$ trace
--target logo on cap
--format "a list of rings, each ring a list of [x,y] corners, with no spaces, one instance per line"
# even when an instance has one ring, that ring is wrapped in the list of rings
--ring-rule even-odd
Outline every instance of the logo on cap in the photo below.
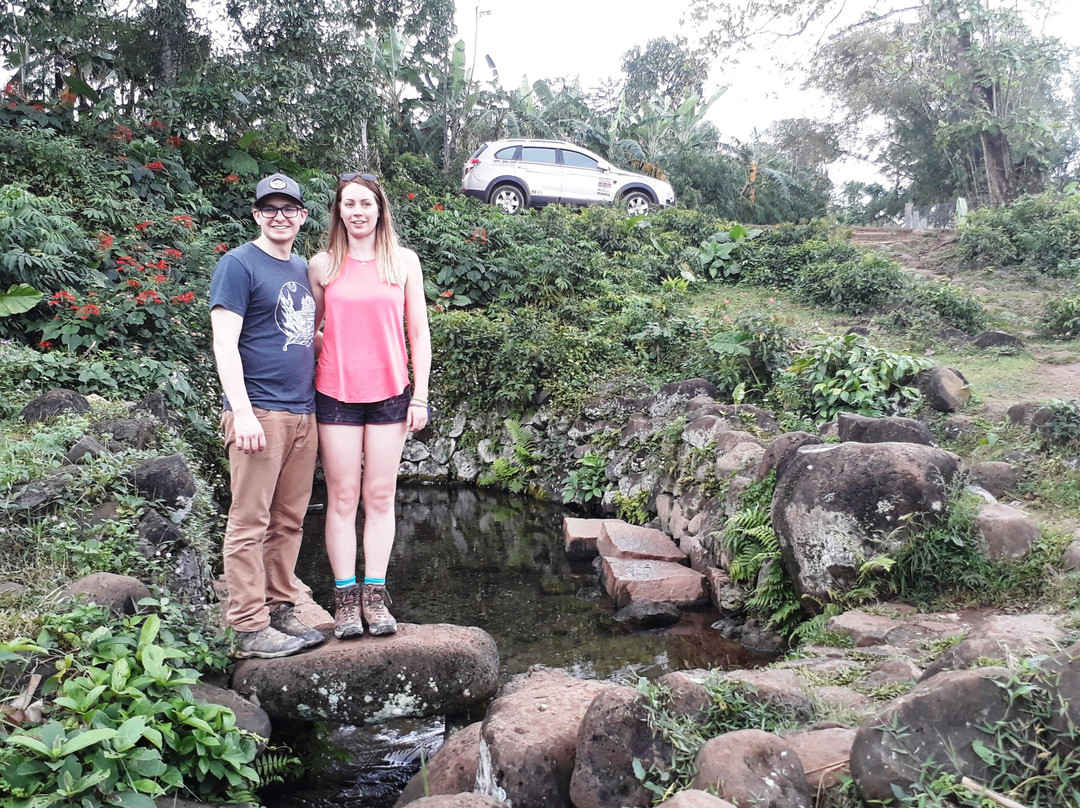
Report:
[[[282,177],[274,177],[269,180],[268,184],[270,188],[277,190],[283,189],[287,187],[287,181]]]

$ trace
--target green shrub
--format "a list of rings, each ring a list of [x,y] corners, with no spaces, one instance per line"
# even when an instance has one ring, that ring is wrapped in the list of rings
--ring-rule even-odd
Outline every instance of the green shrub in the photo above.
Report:
[[[902,286],[903,278],[902,272],[894,262],[876,253],[868,253],[858,261],[818,263],[807,267],[800,273],[795,286],[798,296],[805,301],[826,307],[837,312],[857,315],[868,311],[879,310],[895,298]]]
[[[606,473],[607,463],[603,455],[589,451],[577,460],[578,468],[571,471],[563,487],[563,502],[568,503],[574,501],[578,501],[585,504],[592,502],[599,504],[609,487]]]
[[[45,683],[44,721],[15,728],[0,741],[0,786],[7,794],[40,806],[68,805],[99,806],[112,804],[152,807],[154,797],[180,795],[206,800],[251,800],[260,778],[251,764],[256,754],[256,740],[237,729],[235,716],[227,707],[194,701],[187,686],[199,680],[195,670],[174,666],[185,661],[185,652],[159,643],[161,619],[153,615],[133,617],[116,627],[99,627],[73,638],[75,649],[59,660],[57,674]],[[9,645],[5,656],[11,657],[17,648],[47,653],[54,648],[52,636],[45,631],[36,644],[25,642]]]
[[[1053,400],[1042,406],[1038,414],[1037,428],[1044,448],[1071,449],[1080,449],[1080,401]]]
[[[68,203],[56,197],[38,197],[28,191],[25,185],[13,184],[0,188],[0,288],[6,289],[12,284],[25,283],[45,292],[67,285],[81,286],[99,282],[101,277],[94,269],[98,264],[93,242],[85,236],[73,219],[73,211]]]
[[[1080,196],[1049,193],[1024,196],[1001,208],[981,208],[970,213],[960,230],[959,252],[969,262],[981,266],[1020,267],[1048,275],[1076,278],[1080,269]]]
[[[725,230],[713,234],[701,244],[698,254],[698,270],[710,278],[730,281],[739,277],[742,272],[741,256],[743,243],[751,240],[761,233],[760,229],[748,230],[738,223]]]
[[[771,387],[776,377],[788,364],[790,357],[790,335],[771,313],[744,311],[726,328],[708,340],[707,345],[713,354],[703,372],[720,389],[730,393],[739,387],[762,394]]]
[[[862,253],[848,241],[831,238],[821,225],[791,225],[767,228],[743,250],[743,276],[755,284],[785,288],[796,286],[804,272],[818,265],[844,264],[860,260]],[[804,235],[804,241],[797,240]]]
[[[662,209],[650,215],[649,220],[653,227],[662,231],[677,235],[685,245],[698,245],[719,229],[723,229],[723,224],[705,212],[676,207]]]
[[[962,289],[944,280],[915,278],[906,280],[896,314],[909,324],[918,321],[925,312],[931,314],[970,334],[984,330],[989,318],[985,308],[979,300]]]
[[[927,360],[886,351],[872,345],[864,338],[854,333],[820,340],[792,362],[790,369],[803,393],[802,410],[817,420],[828,420],[841,411],[853,411],[864,415],[877,416],[899,412],[919,398],[918,390],[910,384],[919,371],[929,366]]]
[[[1070,298],[1053,298],[1047,302],[1043,312],[1042,319],[1043,330],[1048,335],[1068,339],[1074,339],[1080,336],[1080,296]]]

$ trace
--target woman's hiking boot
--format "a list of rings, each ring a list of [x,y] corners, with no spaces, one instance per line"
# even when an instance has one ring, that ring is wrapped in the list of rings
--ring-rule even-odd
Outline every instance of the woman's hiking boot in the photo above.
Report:
[[[334,590],[336,604],[334,634],[338,639],[342,639],[362,635],[364,630],[361,614],[360,603],[361,594],[359,586],[355,585]]]
[[[375,636],[393,634],[397,629],[397,622],[387,609],[386,604],[392,602],[384,585],[366,584],[363,587],[362,610],[363,621],[367,624],[369,633]]]

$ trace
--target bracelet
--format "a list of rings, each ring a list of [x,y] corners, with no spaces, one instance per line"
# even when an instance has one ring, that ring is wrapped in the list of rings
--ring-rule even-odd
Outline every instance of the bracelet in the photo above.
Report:
[[[410,408],[422,408],[426,410],[430,410],[426,403],[415,403],[411,402],[408,406]]]
[[[426,399],[421,398],[417,397],[413,397],[410,399],[410,403],[417,403],[426,405],[428,403]]]

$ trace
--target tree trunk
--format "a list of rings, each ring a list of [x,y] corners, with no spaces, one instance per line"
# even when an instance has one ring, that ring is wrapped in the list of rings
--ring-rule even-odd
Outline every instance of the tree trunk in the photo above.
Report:
[[[1016,174],[1007,137],[1002,133],[995,134],[988,131],[984,131],[979,134],[991,203],[995,207],[1004,205],[1013,200],[1016,195]]]

